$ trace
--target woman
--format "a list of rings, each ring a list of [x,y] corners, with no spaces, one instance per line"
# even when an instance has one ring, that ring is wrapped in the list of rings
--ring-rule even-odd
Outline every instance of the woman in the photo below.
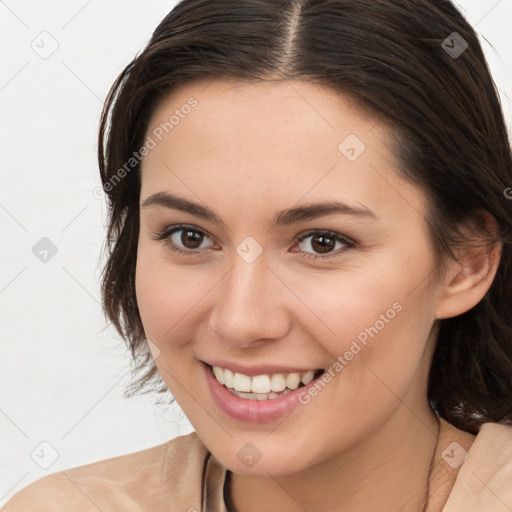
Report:
[[[145,50],[124,70],[110,91],[102,118],[99,155],[101,176],[110,207],[109,257],[103,280],[104,309],[128,344],[143,373],[132,391],[157,385],[172,393],[196,431],[150,449],[50,475],[21,490],[5,507],[6,511],[48,510],[297,511],[338,510],[394,512],[506,511],[512,509],[512,288],[511,211],[512,157],[498,97],[475,33],[449,0],[206,1],[184,0],[162,21]]]

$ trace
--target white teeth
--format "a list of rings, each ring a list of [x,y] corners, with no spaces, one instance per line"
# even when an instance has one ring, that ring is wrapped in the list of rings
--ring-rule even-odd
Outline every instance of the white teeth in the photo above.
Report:
[[[219,383],[224,384],[224,371],[220,368],[216,366],[214,367],[213,368],[213,372],[215,376]]]
[[[268,375],[257,375],[259,376],[253,376],[251,380],[248,376],[247,378],[252,381],[250,392],[251,391],[254,393],[269,393],[273,390],[271,386],[271,381]],[[238,389],[235,385],[235,389],[238,390]]]
[[[252,400],[265,400],[277,398],[285,395],[293,391],[290,389],[285,389],[282,393],[278,394],[273,392],[267,393],[248,393],[240,392],[227,388],[231,393],[242,398]]]
[[[304,374],[303,375],[301,380],[304,385],[306,385],[312,381],[314,377],[315,372],[314,371],[310,371]]]
[[[237,373],[234,374],[233,384],[233,388],[238,391],[243,392],[251,392],[251,379],[250,377],[243,374]]]
[[[212,367],[215,368],[219,368],[219,370],[223,371],[224,379],[222,380],[224,380],[223,384],[227,387],[229,388],[233,388],[234,375],[232,371],[228,369],[224,369],[217,367]]]
[[[272,391],[277,392],[278,392],[282,391],[286,389],[286,380],[283,374],[274,374],[271,379],[271,387]]]
[[[300,374],[296,373],[290,373],[286,378],[286,387],[292,389],[296,389],[298,386],[301,380],[301,378]]]
[[[301,383],[305,385],[309,384],[313,379],[315,375],[315,371],[311,370],[303,373],[298,373],[265,375],[259,375],[251,377],[240,373],[234,373],[230,370],[216,366],[212,366],[213,373],[218,382],[228,388],[244,395],[249,394],[251,399],[257,399],[262,400],[276,397],[298,388]]]

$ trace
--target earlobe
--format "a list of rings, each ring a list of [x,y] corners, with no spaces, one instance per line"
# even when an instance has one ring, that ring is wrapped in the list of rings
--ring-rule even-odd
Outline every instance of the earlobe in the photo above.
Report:
[[[455,317],[468,311],[481,301],[488,291],[494,279],[500,262],[502,243],[494,241],[488,241],[475,245],[471,245],[465,248],[462,254],[459,254],[457,261],[450,261],[445,276],[445,282],[436,312],[436,318],[441,319]]]

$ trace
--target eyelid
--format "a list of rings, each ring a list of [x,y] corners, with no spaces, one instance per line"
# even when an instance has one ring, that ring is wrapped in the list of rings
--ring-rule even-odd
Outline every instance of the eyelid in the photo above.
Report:
[[[316,234],[324,234],[329,235],[339,241],[352,245],[356,246],[358,244],[353,240],[346,236],[331,230],[325,229],[312,229],[297,235],[296,240],[302,241],[309,236]]]
[[[192,231],[196,231],[210,238],[212,237],[204,230],[195,225],[187,224],[173,224],[166,227],[159,231],[157,231],[153,239],[160,240],[164,239],[164,238],[169,236],[175,232],[184,229],[188,229]]]

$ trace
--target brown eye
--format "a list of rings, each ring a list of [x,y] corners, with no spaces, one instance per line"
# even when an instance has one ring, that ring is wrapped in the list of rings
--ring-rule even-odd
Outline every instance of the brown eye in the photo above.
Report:
[[[213,243],[208,235],[200,229],[191,226],[175,225],[167,228],[163,231],[156,234],[154,240],[163,241],[166,247],[173,251],[184,254],[190,254],[190,255],[203,253],[202,249],[209,249],[213,247]],[[211,243],[207,243],[208,239]]]
[[[180,242],[187,248],[192,249],[197,249],[201,244],[204,238],[204,234],[193,230],[179,230],[183,232],[182,233],[180,238]]]
[[[335,239],[324,235],[317,235],[312,238],[311,243],[311,247],[317,252],[322,253],[326,253],[331,251],[335,247],[336,241]]]
[[[328,231],[314,231],[312,232],[306,233],[298,237],[300,251],[313,258],[317,255],[319,258],[333,256],[345,251],[357,245],[350,240],[337,233]]]

